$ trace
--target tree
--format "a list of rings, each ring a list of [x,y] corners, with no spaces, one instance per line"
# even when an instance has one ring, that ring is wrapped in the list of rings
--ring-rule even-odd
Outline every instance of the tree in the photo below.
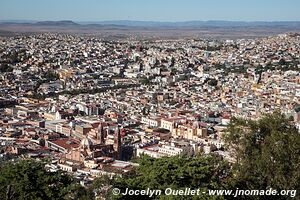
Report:
[[[177,74],[178,70],[174,67],[172,67],[171,70],[172,75],[173,75]]]
[[[85,189],[77,185],[71,177],[59,171],[57,172],[49,172],[45,170],[45,167],[43,162],[36,161],[32,160],[20,160],[13,162],[9,161],[1,164],[0,167],[0,199],[17,199],[24,200],[28,199],[32,200],[41,199],[45,200],[49,199],[72,199],[71,196],[74,195],[74,187],[76,187],[76,199],[82,199],[84,193],[85,195]]]
[[[285,59],[280,59],[278,63],[280,65],[285,65],[286,63]]]
[[[54,81],[60,78],[59,77],[59,76],[56,72],[52,71],[47,71],[43,76],[44,79],[45,77],[46,81],[47,82]]]
[[[117,188],[124,192],[126,188],[138,190],[144,190],[148,188],[152,190],[159,190],[164,191],[168,188],[177,189],[186,189],[184,188],[199,189],[202,191],[206,191],[208,189],[221,189],[225,187],[229,173],[229,164],[216,156],[201,156],[193,158],[180,156],[170,157],[165,157],[158,159],[152,158],[148,156],[143,156],[138,160],[139,166],[136,170],[129,175],[114,179],[113,182],[107,182],[107,180],[99,181],[107,185],[105,186],[111,185],[111,188]],[[225,199],[220,196],[211,197],[206,195],[201,192],[200,196],[165,196],[164,194],[152,197],[146,196],[137,196],[138,199]],[[114,196],[110,193],[110,197],[114,199],[132,199],[132,196]],[[101,185],[103,188],[103,184],[99,184]]]
[[[106,199],[110,199],[111,195],[110,193],[110,189],[111,189],[113,184],[114,184],[115,179],[112,178],[107,175],[102,175],[102,176],[95,179],[92,184],[88,189],[89,193],[92,194],[96,194],[98,196],[102,197]],[[91,194],[90,196],[92,196]]]
[[[7,64],[6,63],[4,64],[0,64],[0,71],[1,73],[8,72],[12,72],[13,70],[13,68]]]
[[[139,80],[140,83],[144,85],[147,85],[151,83],[150,79],[144,76],[145,77],[141,77]]]
[[[208,84],[211,86],[215,86],[213,87],[217,86],[218,82],[216,79],[210,79],[208,82]]]
[[[234,178],[235,186],[241,189],[266,189],[270,187],[279,190],[287,190],[289,189],[300,190],[300,172],[299,168],[300,160],[300,136],[295,126],[283,115],[276,111],[274,114],[267,114],[257,121],[238,119],[233,119],[228,128],[228,133],[226,140],[230,148],[234,150],[237,161],[234,167],[233,175],[235,174]],[[290,197],[274,196],[273,199],[287,199]],[[249,196],[245,199],[251,199]]]

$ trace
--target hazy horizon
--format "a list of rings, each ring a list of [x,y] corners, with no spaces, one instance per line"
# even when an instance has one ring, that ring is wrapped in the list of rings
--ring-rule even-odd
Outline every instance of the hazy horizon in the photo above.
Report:
[[[75,20],[67,19],[47,20],[43,20],[23,19],[6,19],[4,20],[0,19],[0,22],[43,22],[47,21],[51,22],[70,21],[77,23],[84,23],[111,22],[127,22],[125,21],[134,22],[148,22],[167,23],[175,23],[194,22],[243,22],[247,23],[256,22],[266,22],[270,23],[275,22],[300,22],[300,20],[224,20],[220,19],[212,20],[186,20],[170,21],[150,20],[131,20],[125,19],[105,20],[99,20],[95,21],[85,20]]]
[[[73,0],[58,0],[46,1],[30,0],[24,1],[18,0],[0,1],[0,20],[15,21],[21,20],[30,21],[52,21],[69,20],[79,22],[119,21],[121,20],[138,21],[173,22],[198,21],[243,21],[247,22],[258,21],[300,21],[300,13],[297,11],[300,6],[300,2],[291,0],[282,1],[278,0],[266,0],[262,1],[258,0],[249,1],[243,0],[226,0],[228,1],[216,0],[207,1],[201,0],[188,0],[184,1],[178,0],[166,0],[162,1],[158,0],[147,1],[135,0],[108,0],[91,0],[87,1]]]

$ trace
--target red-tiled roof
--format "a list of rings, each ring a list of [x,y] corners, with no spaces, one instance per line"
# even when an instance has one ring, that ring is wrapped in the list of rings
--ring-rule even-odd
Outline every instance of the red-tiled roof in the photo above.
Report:
[[[66,149],[77,148],[79,147],[79,143],[76,140],[67,138],[62,138],[64,139],[59,139],[51,141],[53,143],[57,145]]]

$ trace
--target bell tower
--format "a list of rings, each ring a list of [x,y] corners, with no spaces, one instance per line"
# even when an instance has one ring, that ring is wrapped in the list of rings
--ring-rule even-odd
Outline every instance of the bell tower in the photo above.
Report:
[[[106,137],[105,134],[104,129],[102,123],[100,123],[98,127],[98,135],[97,139],[99,140],[101,144],[104,144],[105,142]]]
[[[121,131],[118,125],[115,131],[114,139],[114,143],[113,146],[115,153],[116,156],[115,157],[116,159],[120,159],[121,157],[121,144],[122,146],[121,141]]]

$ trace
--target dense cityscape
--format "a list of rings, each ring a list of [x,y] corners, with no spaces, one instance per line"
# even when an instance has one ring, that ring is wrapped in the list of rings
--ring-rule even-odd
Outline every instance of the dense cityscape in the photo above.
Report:
[[[182,155],[192,157],[199,155],[216,155],[229,163],[236,163],[237,159],[232,149],[227,147],[224,137],[228,131],[228,125],[232,118],[242,118],[246,120],[258,120],[266,114],[280,111],[300,131],[300,35],[295,33],[252,39],[222,40],[197,39],[165,40],[151,40],[137,41],[133,40],[107,41],[98,38],[59,34],[44,33],[27,36],[4,37],[0,38],[0,81],[0,110],[0,157],[1,161],[28,159],[42,160],[48,158],[46,169],[52,172],[64,171],[74,177],[83,186],[88,186],[99,176],[120,177],[130,174],[140,165],[134,161],[145,154],[155,159]]]
[[[153,0],[149,1],[133,0],[116,0],[62,1],[10,0],[0,2],[0,200],[300,200],[300,1],[288,0],[253,0],[249,1],[233,0],[222,1],[218,0]]]

